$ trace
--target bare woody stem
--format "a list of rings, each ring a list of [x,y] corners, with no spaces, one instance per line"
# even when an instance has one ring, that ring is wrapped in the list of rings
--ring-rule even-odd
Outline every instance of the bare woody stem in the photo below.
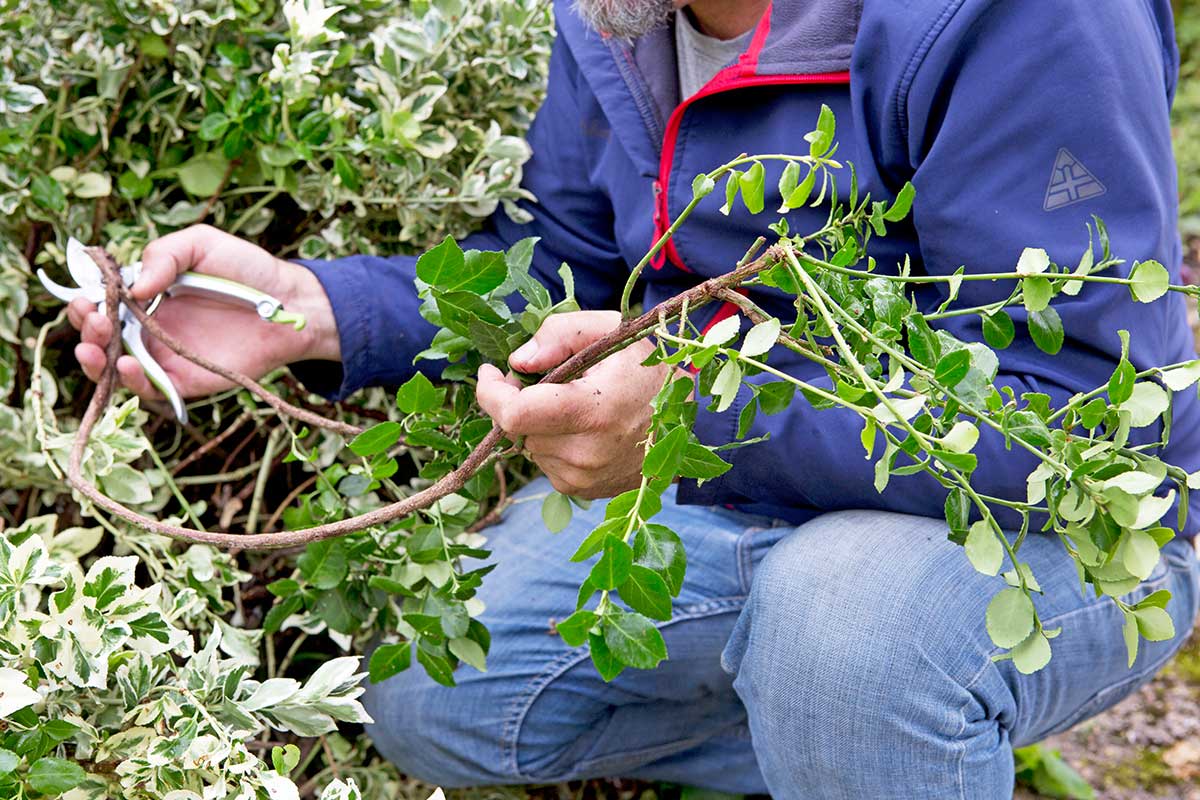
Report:
[[[153,533],[227,549],[258,550],[286,548],[350,534],[406,517],[461,489],[474,474],[500,456],[498,447],[505,439],[504,431],[495,426],[456,469],[426,488],[406,498],[355,517],[296,531],[252,534],[208,532],[162,522],[139,513],[104,495],[94,484],[82,476],[82,463],[92,430],[109,403],[116,380],[116,363],[122,348],[120,337],[114,335],[107,346],[105,367],[80,424],[68,459],[67,478],[69,484],[94,504],[126,522]],[[771,265],[780,255],[772,248],[764,256],[670,298],[636,318],[622,321],[617,328],[582,350],[544,376],[540,383],[562,383],[574,379],[589,367],[651,333],[661,320],[674,319],[684,307],[692,309],[707,303]],[[124,302],[149,333],[184,358],[249,390],[279,413],[321,428],[355,436],[362,429],[326,418],[283,401],[246,376],[203,358],[166,332],[142,310],[121,280],[117,263],[101,248],[88,249],[104,275],[106,290],[106,311],[114,331],[119,330],[118,307]]]

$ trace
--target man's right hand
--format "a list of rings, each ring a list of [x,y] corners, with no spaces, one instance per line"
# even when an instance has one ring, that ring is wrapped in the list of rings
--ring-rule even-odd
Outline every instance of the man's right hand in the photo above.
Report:
[[[196,353],[256,379],[275,368],[304,359],[339,360],[340,350],[331,306],[317,278],[305,267],[275,257],[255,245],[206,225],[196,225],[152,241],[144,250],[142,272],[131,293],[146,302],[165,290],[179,274],[189,270],[218,276],[254,287],[278,298],[287,310],[304,314],[308,324],[299,333],[289,325],[263,321],[255,311],[245,306],[194,296],[165,297],[154,315],[155,321]],[[81,341],[75,348],[75,356],[90,379],[97,380],[106,364],[105,349],[114,331],[107,317],[85,300],[77,299],[68,308],[70,323],[81,332]],[[204,396],[230,387],[230,382],[187,361],[148,334],[144,337],[149,350],[184,397]],[[142,397],[159,399],[162,395],[152,386],[136,360],[126,354],[118,359],[117,368],[121,383]]]

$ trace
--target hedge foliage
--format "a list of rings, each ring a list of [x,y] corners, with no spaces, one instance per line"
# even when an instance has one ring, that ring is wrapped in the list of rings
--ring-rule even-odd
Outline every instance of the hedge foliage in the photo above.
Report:
[[[94,0],[73,2],[0,2],[0,528],[0,796],[182,800],[395,797],[408,785],[374,756],[361,732],[362,647],[378,626],[370,609],[346,622],[346,595],[328,591],[368,556],[325,551],[258,556],[187,547],[116,524],[78,503],[61,479],[61,468],[90,389],[70,354],[74,337],[61,307],[33,277],[40,266],[61,279],[67,237],[104,244],[122,261],[136,260],[147,241],[202,220],[248,238],[283,256],[330,257],[357,252],[413,252],[449,234],[464,234],[499,207],[520,218],[522,166],[530,154],[522,137],[542,94],[553,24],[548,5],[537,0],[366,0],[341,7],[314,0]],[[193,405],[189,429],[180,430],[132,398],[103,418],[86,467],[108,494],[147,513],[223,526],[299,524],[279,517],[292,504],[308,515],[335,515],[369,499],[312,483],[311,474],[340,458],[336,437],[313,435],[309,460],[288,458],[278,423],[243,394],[230,393]],[[306,573],[317,576],[313,611],[273,597]],[[377,391],[343,415],[376,419],[396,411]],[[283,376],[273,376],[272,390],[312,403]],[[195,456],[201,444],[233,428],[227,442]]]

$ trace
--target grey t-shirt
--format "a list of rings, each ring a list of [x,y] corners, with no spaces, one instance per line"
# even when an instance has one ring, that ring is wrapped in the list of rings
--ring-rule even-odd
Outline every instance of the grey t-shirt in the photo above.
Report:
[[[716,75],[721,69],[732,62],[747,48],[754,33],[753,29],[734,39],[723,40],[703,34],[696,29],[685,9],[676,12],[675,27],[675,41],[681,97],[685,99],[694,94]]]

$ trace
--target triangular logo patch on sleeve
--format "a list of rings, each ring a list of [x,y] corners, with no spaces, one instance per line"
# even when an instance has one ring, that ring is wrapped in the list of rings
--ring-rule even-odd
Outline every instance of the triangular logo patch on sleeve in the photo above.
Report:
[[[1044,211],[1051,211],[1105,194],[1106,188],[1084,165],[1065,148],[1059,148],[1044,202]]]

